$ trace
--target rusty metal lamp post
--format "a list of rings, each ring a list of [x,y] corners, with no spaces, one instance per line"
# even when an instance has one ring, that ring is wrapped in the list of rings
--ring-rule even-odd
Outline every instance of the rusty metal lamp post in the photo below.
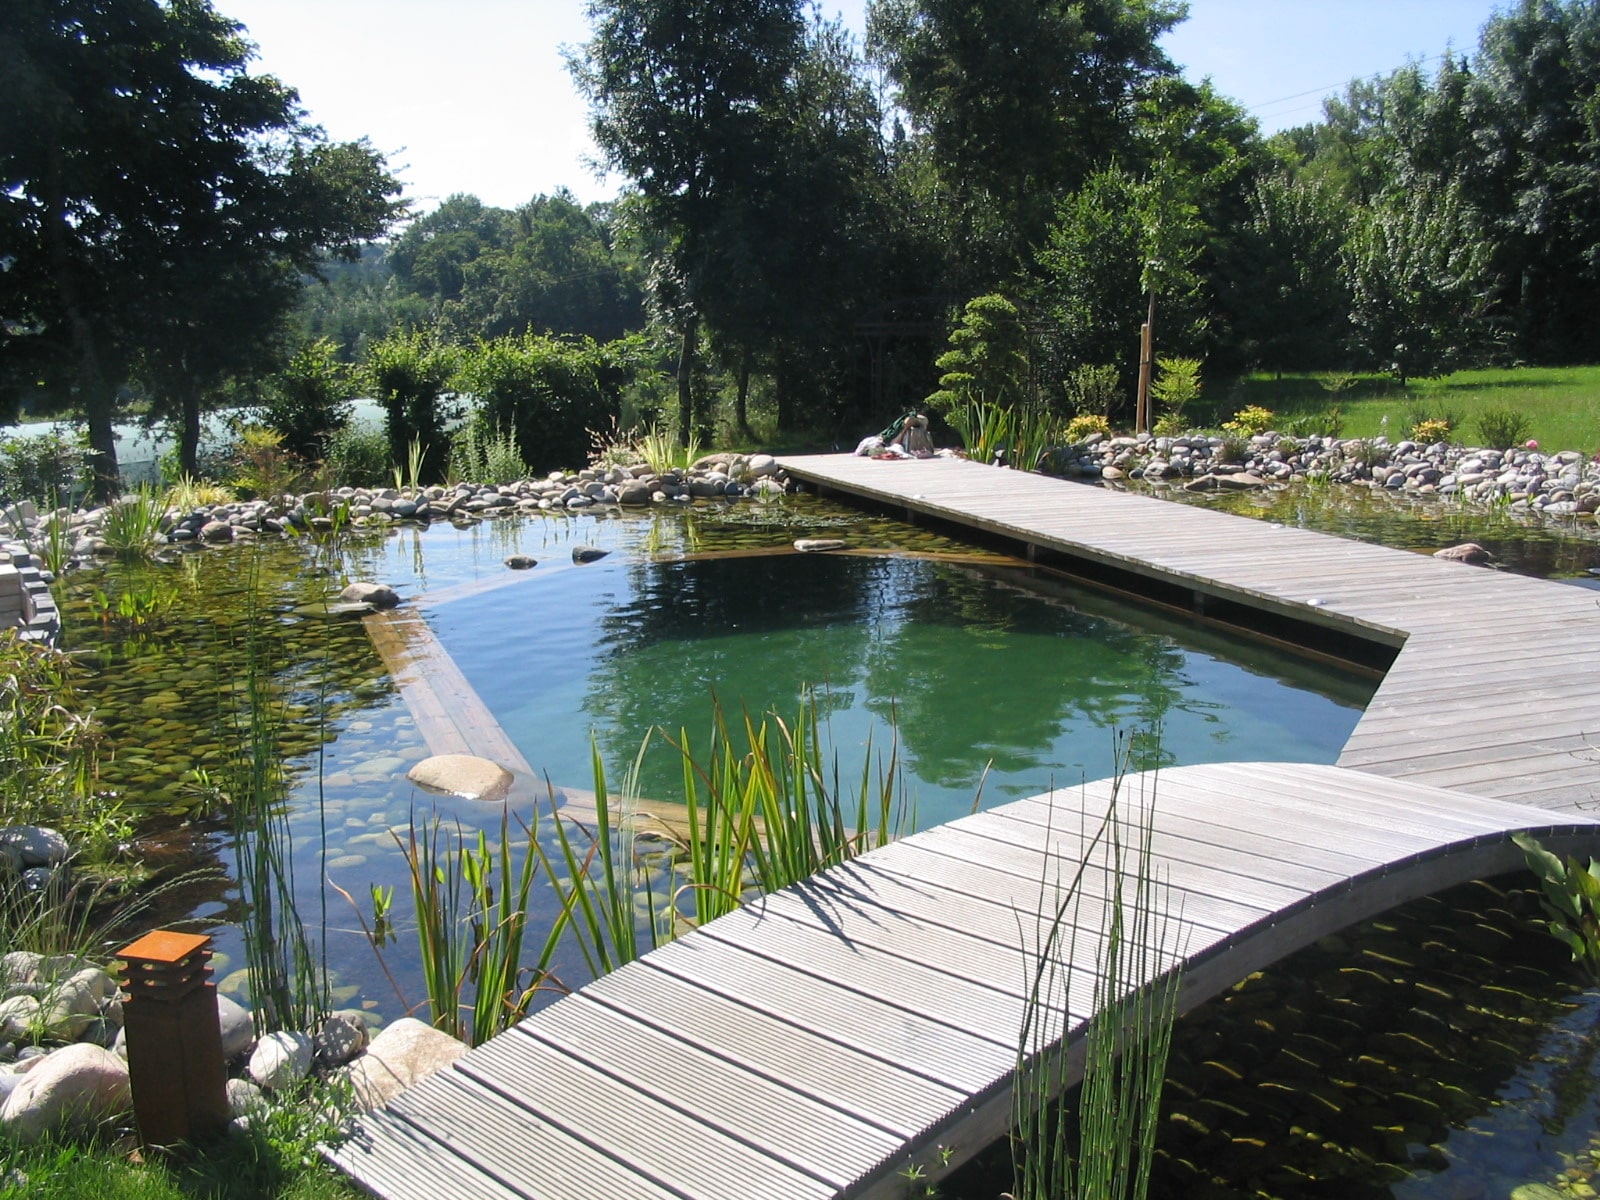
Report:
[[[230,1118],[215,985],[210,982],[211,939],[207,936],[154,930],[116,953],[127,964],[123,977],[124,1029],[134,1110],[141,1141],[148,1148],[210,1139],[225,1132]]]

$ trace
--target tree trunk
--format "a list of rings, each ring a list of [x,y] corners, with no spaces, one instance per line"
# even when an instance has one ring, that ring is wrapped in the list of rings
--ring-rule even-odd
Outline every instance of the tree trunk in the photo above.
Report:
[[[750,375],[750,353],[745,351],[738,376],[735,413],[736,428],[741,436],[748,438],[751,434],[747,418],[747,404]]]
[[[181,423],[179,445],[180,470],[185,474],[197,478],[199,474],[198,457],[198,446],[201,421],[199,388],[192,382],[186,382],[181,399]]]
[[[691,316],[684,323],[678,370],[679,428],[679,445],[687,449],[691,438],[694,422],[692,381],[697,338],[698,318]]]

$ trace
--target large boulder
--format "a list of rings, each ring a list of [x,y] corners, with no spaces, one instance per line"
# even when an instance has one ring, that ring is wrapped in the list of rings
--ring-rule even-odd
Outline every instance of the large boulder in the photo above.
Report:
[[[1435,552],[1433,557],[1449,561],[1454,561],[1474,565],[1483,565],[1494,561],[1494,555],[1479,544],[1469,542],[1441,549]]]
[[[259,1086],[268,1091],[280,1090],[304,1079],[310,1072],[313,1055],[313,1040],[303,1032],[279,1031],[262,1037],[251,1055],[248,1066],[249,1077]]]
[[[448,754],[429,757],[418,762],[407,773],[407,778],[421,786],[435,791],[497,802],[505,797],[513,780],[512,773],[490,760],[470,755]]]
[[[8,1134],[28,1145],[50,1133],[69,1134],[88,1132],[126,1113],[132,1105],[127,1067],[122,1059],[101,1047],[81,1042],[55,1051],[22,1078],[0,1108],[0,1124]]]
[[[452,1063],[469,1049],[464,1043],[414,1018],[407,1017],[395,1021],[374,1038],[364,1055],[350,1063],[342,1074],[352,1085],[356,1104],[364,1111],[386,1103],[407,1088]]]

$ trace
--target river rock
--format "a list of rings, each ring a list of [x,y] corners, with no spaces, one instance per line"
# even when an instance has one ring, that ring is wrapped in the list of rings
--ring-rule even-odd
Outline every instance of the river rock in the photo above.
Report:
[[[504,559],[504,565],[508,568],[514,570],[527,570],[537,566],[537,560],[530,555],[515,554]]]
[[[366,582],[354,582],[345,587],[339,596],[342,601],[371,604],[374,608],[383,609],[394,607],[400,603],[398,594],[390,586]]]
[[[253,1018],[250,1011],[229,997],[218,992],[217,1004],[223,1059],[229,1061],[238,1058],[249,1050],[254,1040]]]
[[[364,1111],[382,1105],[410,1086],[452,1063],[468,1050],[465,1044],[415,1018],[400,1018],[387,1027],[372,1041],[365,1054],[353,1061],[341,1074],[351,1082],[357,1106]]]
[[[514,778],[510,772],[492,761],[472,755],[449,754],[429,757],[413,765],[407,773],[408,779],[421,786],[436,791],[459,795],[469,798],[497,801],[505,797]]]
[[[1465,543],[1444,548],[1434,552],[1434,558],[1476,565],[1482,565],[1493,561],[1494,557],[1487,549],[1475,543]]]
[[[250,1080],[241,1078],[231,1078],[226,1081],[226,1094],[231,1116],[235,1118],[247,1117],[256,1110],[266,1105],[267,1101],[264,1092]]]
[[[322,1022],[314,1036],[314,1052],[316,1060],[322,1066],[338,1066],[347,1062],[368,1045],[369,1032],[359,1013],[342,1011],[329,1014]]]
[[[796,550],[805,553],[823,552],[838,550],[846,548],[847,544],[843,539],[821,538],[802,538],[794,541],[793,545]]]
[[[127,1112],[132,1103],[126,1064],[115,1055],[98,1046],[78,1043],[53,1052],[26,1074],[0,1108],[0,1126],[17,1139],[30,1144],[53,1132],[66,1133],[87,1132]]]
[[[571,553],[572,561],[581,564],[594,562],[607,556],[609,551],[589,545],[578,545],[573,547]]]
[[[250,1078],[263,1089],[270,1091],[280,1090],[302,1080],[309,1074],[313,1053],[313,1040],[305,1034],[292,1031],[279,1031],[262,1037],[251,1055],[247,1069]]]
[[[0,1001],[0,1040],[15,1042],[31,1040],[42,1021],[41,1006],[37,997],[30,995],[16,995]]]
[[[70,855],[70,849],[66,840],[57,830],[41,826],[23,825],[0,828],[0,852],[13,853],[24,867],[54,866],[66,861]]]

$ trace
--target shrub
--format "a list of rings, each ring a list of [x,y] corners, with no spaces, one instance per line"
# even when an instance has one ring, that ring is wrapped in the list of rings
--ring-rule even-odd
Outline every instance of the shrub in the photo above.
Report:
[[[1222,438],[1220,446],[1216,448],[1215,454],[1217,462],[1235,464],[1246,462],[1249,456],[1251,448],[1248,438],[1234,433],[1228,433]]]
[[[432,335],[417,330],[394,334],[371,345],[362,369],[362,380],[386,410],[386,462],[405,463],[414,444],[421,444],[422,481],[432,481],[442,474],[448,449],[447,426],[461,416],[462,405],[451,391],[461,359],[461,352]]]
[[[381,486],[390,480],[390,444],[383,431],[357,425],[348,425],[333,434],[328,441],[325,463],[328,473],[335,484],[359,487]]]
[[[234,453],[234,484],[245,498],[265,497],[274,498],[296,489],[303,476],[303,468],[283,447],[283,435],[275,430],[258,425],[246,425],[241,429]]]
[[[66,502],[86,489],[89,481],[87,446],[80,435],[69,436],[54,430],[48,433],[0,438],[0,504],[30,498],[52,507]]]
[[[260,411],[260,421],[279,433],[284,450],[306,461],[323,459],[331,435],[346,424],[356,387],[351,367],[336,358],[336,346],[326,338],[304,344],[268,383],[267,399]]]
[[[1155,421],[1152,431],[1157,437],[1178,437],[1186,431],[1187,425],[1180,412],[1170,409],[1160,414]]]
[[[513,432],[498,427],[491,429],[480,414],[459,429],[452,437],[447,474],[449,480],[498,485],[528,478],[531,473],[519,452]]]
[[[1068,411],[1079,416],[1097,415],[1107,419],[1122,405],[1124,398],[1116,367],[1109,365],[1080,365],[1072,370],[1063,381],[1062,385]]]
[[[1187,404],[1198,398],[1201,392],[1201,360],[1185,358],[1163,358],[1158,360],[1158,373],[1151,385],[1151,394],[1164,410],[1178,416]]]
[[[1452,425],[1448,420],[1441,418],[1425,418],[1414,423],[1410,430],[1410,438],[1418,443],[1431,444],[1446,440],[1452,432]]]
[[[1325,413],[1306,414],[1287,419],[1281,423],[1281,430],[1285,435],[1300,439],[1314,436],[1337,437],[1342,429],[1342,411],[1339,405],[1332,405]]]
[[[1092,414],[1082,414],[1073,418],[1068,424],[1064,433],[1064,439],[1070,443],[1082,442],[1095,433],[1109,436],[1111,432],[1109,420],[1104,415]]]
[[[1027,332],[1017,307],[1002,295],[991,294],[976,297],[966,305],[959,325],[949,334],[949,349],[937,358],[935,365],[941,372],[938,390],[926,398],[926,404],[942,416],[975,403],[1014,404],[1030,400],[1028,344]]]
[[[1479,413],[1474,423],[1480,438],[1485,445],[1494,449],[1505,450],[1522,443],[1528,438],[1531,428],[1531,421],[1523,414],[1507,407],[1491,407]]]
[[[1271,427],[1276,415],[1273,411],[1257,405],[1250,405],[1236,412],[1231,420],[1224,422],[1222,427],[1225,432],[1246,438],[1267,432]]]
[[[619,396],[633,368],[613,347],[599,346],[590,340],[566,341],[530,334],[481,341],[464,353],[460,375],[462,388],[477,397],[482,430],[511,436],[519,456],[539,472],[584,461],[590,447],[588,430],[604,427],[618,412]]]

